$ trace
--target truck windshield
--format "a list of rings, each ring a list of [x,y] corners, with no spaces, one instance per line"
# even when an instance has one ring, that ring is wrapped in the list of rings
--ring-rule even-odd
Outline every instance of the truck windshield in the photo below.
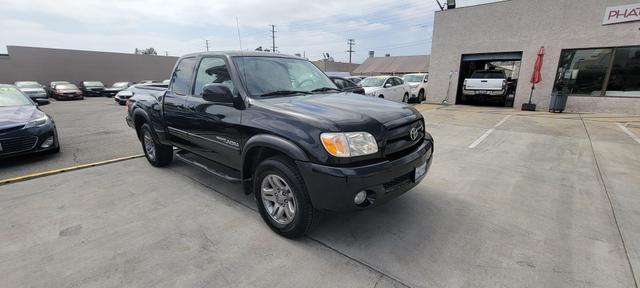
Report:
[[[314,65],[310,62],[306,60],[292,58],[255,56],[243,56],[234,58],[237,66],[240,76],[245,84],[248,94],[253,97],[265,95],[274,96],[280,96],[312,93],[310,92],[320,91],[324,88],[337,89],[331,80]]]
[[[505,79],[505,73],[501,71],[477,71],[472,74],[471,78],[474,79]]]

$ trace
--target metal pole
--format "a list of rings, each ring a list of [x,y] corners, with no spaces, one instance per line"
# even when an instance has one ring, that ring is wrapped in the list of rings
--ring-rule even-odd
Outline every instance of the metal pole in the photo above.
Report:
[[[535,84],[532,84],[531,92],[528,104],[531,104],[532,98],[533,93],[535,88]]]

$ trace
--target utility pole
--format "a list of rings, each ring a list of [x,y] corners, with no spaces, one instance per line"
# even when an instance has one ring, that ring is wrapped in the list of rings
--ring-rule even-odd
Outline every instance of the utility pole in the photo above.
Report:
[[[349,53],[349,64],[352,64],[352,53],[355,53],[354,49],[353,51],[353,47],[355,44],[355,39],[348,39],[349,50],[345,51]]]
[[[271,26],[272,48],[272,52],[275,53],[276,53],[276,49],[278,48],[276,45],[275,38],[276,40],[275,34],[277,31],[275,29],[276,25],[273,25],[273,24],[269,26]]]
[[[165,51],[165,56],[168,56],[168,51]]]
[[[209,44],[210,40],[205,40],[206,51],[208,52],[209,50]]]

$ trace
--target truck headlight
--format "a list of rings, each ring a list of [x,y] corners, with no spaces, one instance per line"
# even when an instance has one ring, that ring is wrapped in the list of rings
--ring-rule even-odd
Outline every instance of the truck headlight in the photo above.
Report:
[[[342,158],[349,157],[354,157],[368,155],[378,152],[378,148],[376,140],[370,133],[364,132],[349,132],[347,133],[322,133],[320,137],[323,145],[326,151],[333,156]]]
[[[48,116],[44,115],[44,116],[34,119],[30,120],[24,127],[24,128],[28,128],[39,127],[43,126],[48,123],[49,119]]]

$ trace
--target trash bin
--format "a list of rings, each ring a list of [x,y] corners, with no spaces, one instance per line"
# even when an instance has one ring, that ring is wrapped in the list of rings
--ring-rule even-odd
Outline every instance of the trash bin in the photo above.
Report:
[[[568,97],[569,91],[568,87],[564,86],[565,87],[558,87],[558,90],[554,91],[552,94],[550,103],[549,108],[549,112],[560,113],[561,113],[565,110]]]

